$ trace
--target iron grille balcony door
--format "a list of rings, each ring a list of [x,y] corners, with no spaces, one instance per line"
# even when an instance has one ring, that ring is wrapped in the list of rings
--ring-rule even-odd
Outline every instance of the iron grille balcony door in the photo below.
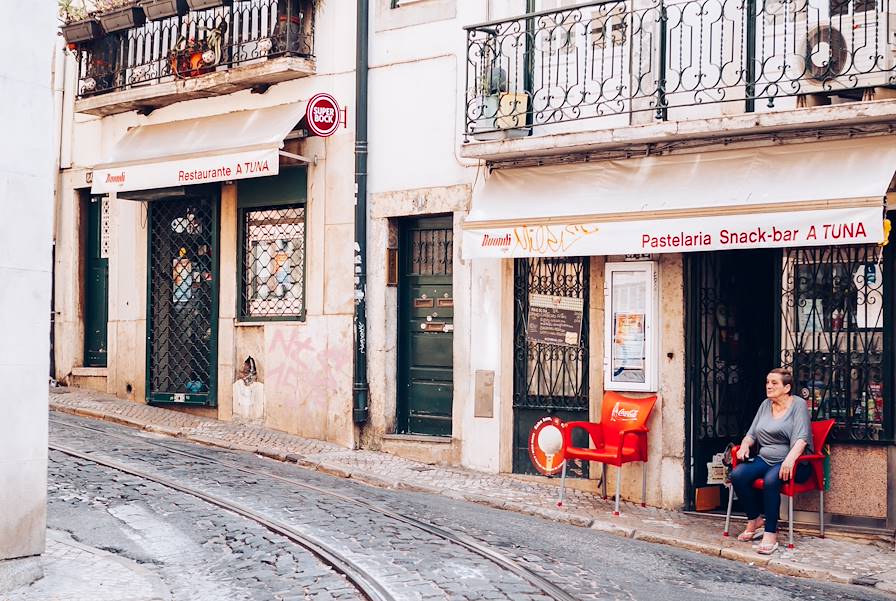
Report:
[[[535,422],[546,415],[555,415],[566,421],[589,420],[589,380],[588,376],[589,330],[589,258],[531,258],[515,260],[514,397],[514,438],[513,471],[517,473],[535,473],[528,455],[528,435]],[[530,336],[530,304],[534,295],[562,299],[581,310],[581,331],[573,344],[553,344],[532,340]],[[571,475],[577,477],[587,477],[587,465],[570,465]],[[588,446],[587,438],[580,440],[575,436],[576,444]]]
[[[217,198],[210,194],[204,197],[155,201],[149,202],[147,342],[147,401],[152,402],[176,402],[216,405],[218,277],[217,252],[218,232]]]

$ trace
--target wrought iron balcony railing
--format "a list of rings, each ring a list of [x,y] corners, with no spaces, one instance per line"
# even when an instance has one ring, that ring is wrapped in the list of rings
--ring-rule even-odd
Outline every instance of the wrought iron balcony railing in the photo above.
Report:
[[[313,58],[314,10],[310,0],[235,0],[232,4],[148,22],[139,27],[110,33],[79,47],[79,98],[174,80],[195,77],[237,66],[285,56]]]
[[[826,92],[861,99],[863,89],[896,84],[896,6],[890,7],[890,0],[603,0],[467,27],[466,135],[526,135],[534,126],[543,132],[570,130],[558,124],[650,111],[658,119],[678,119],[707,114],[707,105],[726,103],[725,114],[741,111],[768,110],[783,106],[779,99]]]

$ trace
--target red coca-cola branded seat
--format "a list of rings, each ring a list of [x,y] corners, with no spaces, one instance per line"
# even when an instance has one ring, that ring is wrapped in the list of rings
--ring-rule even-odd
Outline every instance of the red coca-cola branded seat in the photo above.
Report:
[[[815,490],[819,490],[819,512],[820,536],[824,539],[824,461],[825,457],[821,452],[835,423],[835,419],[811,422],[814,453],[801,455],[794,466],[794,472],[800,463],[809,463],[812,468],[812,474],[806,482],[798,483],[792,478],[781,487],[781,494],[789,498],[788,518],[789,532],[789,540],[786,548],[793,548],[793,497],[798,494]],[[733,489],[729,481],[727,485],[729,489],[729,494],[725,526],[723,536],[729,536],[730,519],[732,511]],[[732,471],[737,465],[738,461],[736,456],[740,446],[735,446],[732,450]],[[753,482],[753,488],[759,490],[764,489],[764,480],[760,478]]]
[[[565,492],[565,480],[568,461],[576,459],[602,464],[602,496],[606,500],[606,465],[617,466],[616,491],[614,515],[619,515],[620,505],[621,467],[626,462],[646,462],[648,458],[647,420],[658,398],[656,395],[643,398],[634,398],[625,396],[616,392],[605,392],[602,402],[600,423],[584,422],[569,422],[562,424],[563,443],[562,454],[564,460],[558,506],[562,506]],[[572,431],[579,427],[588,433],[593,448],[575,447],[572,441]],[[642,465],[642,492],[641,505],[645,506],[646,494],[646,465]]]

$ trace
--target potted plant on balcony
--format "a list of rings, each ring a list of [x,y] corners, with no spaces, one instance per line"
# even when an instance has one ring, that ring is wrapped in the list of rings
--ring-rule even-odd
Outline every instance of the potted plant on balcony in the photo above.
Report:
[[[190,10],[201,10],[223,6],[232,4],[232,0],[187,0]]]
[[[170,17],[179,16],[186,14],[188,7],[186,0],[140,0],[140,6],[149,20],[158,20]]]
[[[227,22],[221,19],[215,27],[210,28],[200,27],[200,30],[206,31],[204,39],[198,39],[181,35],[169,53],[169,70],[176,78],[181,79],[199,76],[212,71],[220,64],[223,57],[223,45],[227,28]]]
[[[488,140],[523,137],[529,135],[531,128],[525,127],[528,108],[528,94],[522,93],[510,92],[506,72],[501,66],[493,65],[482,75],[478,90],[478,96],[468,104],[468,110],[471,121],[469,125],[469,133],[477,140]]]
[[[95,4],[97,11],[97,16],[106,32],[111,32],[134,28],[142,26],[145,22],[145,15],[142,8],[137,4],[137,0],[95,0]]]
[[[94,16],[90,15],[84,0],[77,2],[73,0],[58,0],[59,16],[63,23],[61,30],[66,41],[70,44],[75,44],[90,41],[99,37],[104,33],[99,21]]]
[[[470,132],[477,137],[488,136],[491,131],[497,129],[496,121],[499,113],[502,94],[507,92],[508,86],[506,71],[502,68],[497,66],[492,66],[483,73],[480,79],[478,89],[478,95],[469,108],[471,112],[472,122],[470,126]]]
[[[271,35],[267,54],[270,56],[287,54],[303,56],[311,54],[312,50],[313,22],[313,12],[323,4],[323,0],[288,0],[279,2],[277,20]]]

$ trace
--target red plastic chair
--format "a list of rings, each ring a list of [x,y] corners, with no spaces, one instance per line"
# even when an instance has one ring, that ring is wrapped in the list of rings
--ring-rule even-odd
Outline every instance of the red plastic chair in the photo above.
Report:
[[[621,468],[624,463],[633,462],[646,462],[648,458],[647,420],[658,398],[656,395],[644,398],[631,398],[615,392],[606,392],[603,397],[601,423],[583,422],[570,422],[562,424],[563,446],[561,451],[564,461],[562,471],[560,497],[557,506],[563,506],[567,465],[569,460],[575,459],[602,463],[602,497],[606,499],[606,482],[607,464],[617,466],[615,506],[614,515],[619,515],[620,503]],[[594,448],[575,447],[572,442],[572,432],[577,428],[584,429],[589,435]],[[646,493],[646,465],[642,465],[642,500],[641,505],[645,507]]]
[[[824,539],[824,461],[825,457],[820,451],[825,445],[828,437],[835,423],[833,418],[828,420],[812,422],[813,447],[817,452],[810,454],[805,454],[799,457],[794,468],[801,463],[809,463],[812,467],[812,473],[809,479],[803,483],[796,483],[793,477],[782,485],[781,494],[789,498],[788,518],[789,530],[789,541],[786,548],[793,548],[793,496],[814,490],[819,490],[819,504],[820,536]],[[728,483],[729,495],[725,526],[723,536],[729,536],[729,531],[733,497],[733,486]],[[732,470],[737,466],[737,452],[740,446],[735,446],[732,450]],[[756,479],[753,484],[753,489],[760,490],[764,488],[764,479]]]

